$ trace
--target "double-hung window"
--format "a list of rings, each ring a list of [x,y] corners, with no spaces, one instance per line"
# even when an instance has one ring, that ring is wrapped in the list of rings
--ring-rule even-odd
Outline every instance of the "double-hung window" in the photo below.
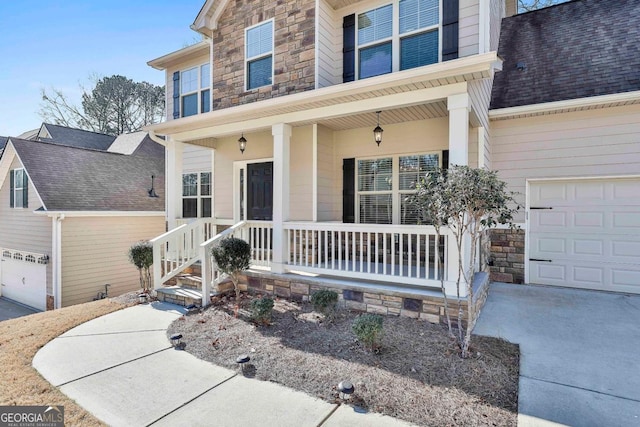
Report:
[[[372,159],[357,159],[357,199],[358,223],[386,224],[411,224],[424,223],[425,218],[419,218],[417,212],[406,200],[408,195],[415,192],[415,183],[429,171],[440,167],[440,153],[430,153],[428,154],[421,154],[385,157]]]
[[[210,67],[208,63],[195,67],[182,71],[180,76],[181,112],[182,117],[190,116],[210,111]]]
[[[437,63],[440,59],[440,0],[402,0],[361,13],[357,15],[358,78],[362,79],[401,70]]]
[[[10,171],[10,207],[15,208],[24,208],[28,207],[28,178],[24,169],[15,169]]]
[[[212,193],[211,172],[201,172],[199,173],[191,173],[183,174],[183,183],[182,187],[183,203],[183,218],[212,217]]]
[[[245,53],[246,67],[246,86],[247,90],[253,89],[272,84],[273,78],[273,19],[249,28],[245,30],[245,43],[246,49]]]

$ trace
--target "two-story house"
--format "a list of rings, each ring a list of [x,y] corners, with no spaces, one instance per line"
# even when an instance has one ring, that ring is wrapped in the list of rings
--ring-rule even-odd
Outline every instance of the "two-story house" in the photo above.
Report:
[[[481,258],[480,270],[493,259],[492,271],[498,279],[636,292],[640,277],[638,237],[607,250],[613,236],[640,229],[630,216],[603,211],[615,201],[629,202],[639,181],[638,144],[630,124],[625,128],[630,152],[615,158],[626,166],[616,171],[614,166],[602,169],[597,158],[614,134],[609,124],[625,115],[629,122],[637,119],[638,82],[627,75],[589,80],[589,62],[603,73],[610,64],[628,65],[629,59],[609,50],[606,37],[594,30],[612,22],[607,31],[617,34],[629,25],[615,16],[635,16],[640,8],[631,1],[618,2],[608,11],[595,0],[581,0],[509,18],[516,13],[516,0],[307,0],[271,2],[207,0],[190,27],[204,36],[202,42],[148,62],[166,73],[168,121],[149,127],[152,134],[165,136],[169,233],[156,241],[157,286],[200,259],[204,259],[202,302],[207,304],[209,291],[219,278],[209,264],[208,246],[199,244],[228,225],[252,243],[254,263],[269,273],[250,272],[249,285],[282,295],[306,295],[317,280],[343,289],[343,296],[352,307],[387,313],[403,313],[437,321],[440,311],[435,302],[443,275],[448,294],[455,295],[457,253],[447,232],[440,243],[442,256],[436,260],[434,229],[417,223],[417,217],[405,200],[417,178],[432,168],[453,164],[498,169],[527,208],[519,232],[500,230],[493,234],[493,256]],[[577,128],[572,140],[590,137],[584,125],[600,121],[607,131],[591,154],[592,163],[566,151],[562,137],[539,136],[548,121],[553,122],[551,133],[564,131],[566,122]],[[585,201],[568,195],[571,190],[602,195],[600,204],[587,205],[597,213],[579,217],[588,223],[563,228]],[[187,167],[190,147],[209,150],[202,173]],[[625,262],[625,266],[613,274],[611,264]],[[204,218],[186,225],[183,218],[196,216]],[[618,219],[607,223],[595,221],[611,215]],[[540,205],[554,202],[553,210],[543,211]],[[584,234],[594,230],[599,239],[586,238]]]

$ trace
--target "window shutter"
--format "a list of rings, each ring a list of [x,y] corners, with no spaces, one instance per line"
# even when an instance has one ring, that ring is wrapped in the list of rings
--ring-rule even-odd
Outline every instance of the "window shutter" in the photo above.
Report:
[[[25,169],[25,171],[23,171],[23,194],[22,207],[27,209],[28,205],[28,178],[27,174]]]
[[[14,170],[11,170],[10,173],[10,207],[13,208],[14,206]]]
[[[448,170],[449,168],[449,150],[443,150],[442,155],[442,169],[444,170]]]
[[[181,72],[177,71],[173,73],[173,118],[176,119],[180,117],[180,73]]]
[[[445,61],[459,58],[458,57],[459,35],[459,0],[448,0],[443,2],[442,42],[442,60]]]
[[[355,80],[355,14],[344,16],[343,21],[343,82],[350,82]]]
[[[355,223],[355,158],[343,159],[343,223]]]

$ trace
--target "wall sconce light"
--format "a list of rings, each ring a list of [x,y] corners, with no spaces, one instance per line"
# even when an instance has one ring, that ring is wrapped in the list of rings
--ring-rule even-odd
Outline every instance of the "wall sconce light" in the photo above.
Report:
[[[246,148],[247,141],[245,137],[244,139],[243,132],[241,136],[238,140],[239,148],[242,154],[243,154]]]
[[[379,119],[381,111],[376,111],[377,117],[377,125],[373,130],[375,142],[376,142],[378,146],[379,146],[382,141],[383,130],[380,126]]]
[[[153,174],[151,177],[151,188],[148,192],[149,197],[155,198],[159,197],[156,193],[154,187],[154,180],[155,176]]]

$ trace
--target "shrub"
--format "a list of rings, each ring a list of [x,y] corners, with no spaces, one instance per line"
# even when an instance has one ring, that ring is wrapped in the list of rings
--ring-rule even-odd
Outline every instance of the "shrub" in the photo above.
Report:
[[[132,245],[129,250],[128,255],[129,261],[138,269],[140,284],[143,291],[148,291],[151,287],[151,277],[150,268],[153,263],[153,246],[151,242],[147,241],[139,241]]]
[[[332,290],[323,289],[315,292],[311,295],[310,301],[313,306],[313,309],[326,315],[331,314],[335,310],[338,300],[338,293]]]
[[[274,305],[274,300],[268,297],[264,297],[260,299],[256,299],[251,302],[251,318],[255,323],[266,325],[270,324],[272,312]]]
[[[219,245],[212,248],[211,253],[217,265],[217,268],[223,273],[229,275],[233,283],[236,295],[236,301],[239,301],[240,296],[239,281],[239,276],[242,271],[246,270],[250,267],[251,259],[251,250],[250,245],[245,241],[236,237],[231,237],[222,240]]]
[[[375,314],[363,314],[355,319],[352,325],[352,330],[356,335],[359,341],[372,350],[374,350],[380,347],[383,333],[383,317]]]

